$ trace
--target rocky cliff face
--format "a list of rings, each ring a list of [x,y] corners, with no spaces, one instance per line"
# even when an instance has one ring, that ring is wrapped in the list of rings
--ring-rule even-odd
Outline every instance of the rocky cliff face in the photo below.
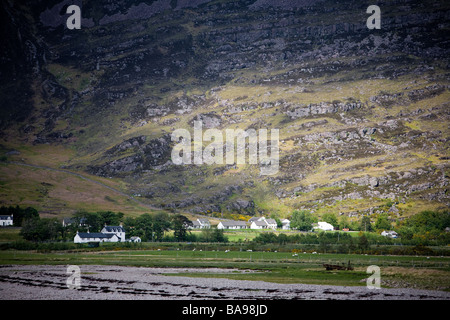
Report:
[[[82,28],[76,31],[65,28],[67,1],[3,2],[0,12],[4,45],[1,53],[2,139],[20,136],[21,143],[34,144],[46,143],[64,145],[75,149],[77,154],[66,166],[105,177],[117,177],[127,183],[129,192],[159,207],[204,212],[276,213],[282,216],[295,208],[305,208],[322,213],[328,211],[354,216],[386,210],[399,217],[420,208],[448,207],[449,34],[450,6],[444,1],[391,1],[379,4],[382,13],[380,30],[369,30],[366,25],[368,2],[354,1],[168,1],[102,1],[77,1],[82,10]],[[204,128],[280,129],[280,170],[276,176],[260,176],[254,165],[177,166],[171,163],[171,134],[177,127],[192,130],[193,120],[202,121]]]

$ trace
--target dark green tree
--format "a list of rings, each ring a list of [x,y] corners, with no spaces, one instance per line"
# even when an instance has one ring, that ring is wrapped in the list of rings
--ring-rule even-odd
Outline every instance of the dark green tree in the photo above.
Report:
[[[55,240],[62,236],[63,229],[61,223],[55,218],[46,218],[32,217],[27,219],[23,220],[22,228],[20,233],[24,239],[37,242],[42,241]]]
[[[361,219],[359,227],[359,230],[365,232],[373,231],[373,228],[369,217],[367,216],[363,216]]]
[[[402,222],[397,229],[402,239],[411,240],[415,238],[425,241],[432,240],[437,240],[444,244],[448,244],[448,240],[450,237],[450,233],[445,230],[446,228],[450,227],[450,211],[433,211],[427,210],[412,216]]]
[[[4,206],[0,207],[0,215],[13,215],[13,225],[17,227],[21,227],[22,225],[23,220],[26,219],[34,217],[39,217],[39,213],[36,209],[32,207],[28,207],[24,209],[19,207],[20,206],[13,206],[5,207],[7,206]]]
[[[146,241],[153,241],[153,225],[154,219],[153,221],[153,216],[147,213],[143,214],[137,218],[136,219],[136,229],[139,230],[142,235],[143,239],[141,240]]]
[[[109,211],[102,211],[97,213],[101,222],[100,222],[102,225],[117,226],[121,223],[123,218],[124,214],[120,212],[117,213]]]
[[[171,222],[172,222],[171,227],[174,231],[174,236],[177,241],[185,241],[187,237],[188,227],[193,224],[192,223],[188,218],[180,214],[177,214],[172,217]]]
[[[153,215],[153,226],[154,240],[157,241],[162,241],[164,234],[164,232],[168,231],[170,228],[170,220],[168,214],[164,212],[159,212]]]
[[[199,240],[203,242],[213,242],[213,229],[211,228],[205,228],[204,230],[203,228],[199,237]]]
[[[312,224],[318,221],[316,217],[312,214],[309,212],[305,210],[294,210],[292,215],[291,222],[290,224],[291,228],[296,229],[302,231],[310,231],[312,228]]]
[[[40,221],[39,217],[34,217],[32,218],[23,220],[22,223],[22,229],[20,230],[20,234],[25,240],[34,241],[39,241],[40,239],[40,230],[39,221]]]
[[[390,221],[389,222],[388,214],[386,213],[379,215],[375,223],[374,228],[377,230],[390,230],[392,229],[392,225]]]
[[[228,242],[228,238],[224,235],[223,229],[219,229],[215,228],[211,230],[213,230],[213,242]]]
[[[326,213],[322,215],[322,220],[336,227],[338,226],[338,220],[336,214],[332,213]]]
[[[369,242],[366,236],[364,234],[360,236],[358,242],[358,248],[362,250],[367,250],[369,247]]]
[[[338,223],[340,231],[341,230],[345,228],[350,228],[350,222],[348,216],[344,215],[342,215],[339,219],[339,223]]]

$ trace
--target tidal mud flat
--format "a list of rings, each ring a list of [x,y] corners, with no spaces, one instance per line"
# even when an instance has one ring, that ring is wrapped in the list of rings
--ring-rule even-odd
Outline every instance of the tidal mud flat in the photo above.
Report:
[[[286,299],[311,300],[321,299],[330,300],[450,300],[450,293],[441,291],[394,288],[369,289],[364,286],[359,287],[297,284],[280,284],[261,281],[233,280],[222,278],[213,278],[174,276],[175,273],[197,272],[202,273],[224,273],[235,272],[239,270],[214,268],[203,269],[199,268],[157,268],[85,265],[80,266],[80,280],[78,289],[69,288],[67,281],[71,274],[67,272],[67,266],[61,265],[52,266],[44,265],[8,265],[0,267],[0,300],[173,300],[177,299],[220,300]],[[239,272],[250,272],[243,270]]]

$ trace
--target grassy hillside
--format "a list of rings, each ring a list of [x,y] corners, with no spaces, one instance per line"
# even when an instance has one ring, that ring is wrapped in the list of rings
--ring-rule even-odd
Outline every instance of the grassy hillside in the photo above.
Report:
[[[3,200],[1,204],[5,206],[18,205],[22,207],[31,206],[36,208],[43,217],[56,217],[60,218],[68,216],[79,210],[95,211],[108,210],[116,212],[125,212],[132,216],[152,210],[145,205],[123,193],[123,182],[102,178],[83,173],[75,173],[61,168],[67,159],[63,153],[70,154],[70,152],[60,147],[44,146],[19,148],[20,154],[8,156],[6,161],[0,162],[0,193]]]
[[[3,65],[7,77],[24,81],[1,82],[2,96],[21,95],[22,108],[5,98],[0,140],[0,204],[34,205],[45,215],[63,216],[79,209],[120,211],[134,216],[156,207],[166,210],[208,215],[235,214],[288,217],[294,209],[306,209],[320,216],[329,212],[358,220],[363,215],[370,215],[373,221],[381,212],[387,212],[394,223],[425,209],[436,210],[448,207],[449,151],[449,82],[448,17],[450,6],[446,1],[408,1],[383,4],[382,29],[369,31],[366,26],[368,2],[349,1],[327,1],[309,6],[249,1],[209,1],[197,6],[174,2],[171,7],[161,11],[149,4],[147,10],[134,17],[130,1],[118,1],[113,7],[106,1],[84,1],[85,24],[79,31],[68,30],[41,12],[60,14],[56,1],[25,5],[4,4],[1,8],[6,17],[2,23],[11,34],[22,34],[21,40],[11,36],[2,61],[14,61]],[[258,165],[173,165],[169,155],[174,144],[169,135],[177,128],[193,130],[193,120],[201,120],[204,126],[219,129],[280,129],[280,169],[276,175],[260,176]],[[20,165],[16,163],[39,166],[55,170]]]

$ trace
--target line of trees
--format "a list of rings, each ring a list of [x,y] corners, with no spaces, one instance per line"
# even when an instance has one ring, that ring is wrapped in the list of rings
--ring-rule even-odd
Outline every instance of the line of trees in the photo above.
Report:
[[[336,228],[340,230],[347,228],[351,230],[369,232],[379,230],[392,230],[393,227],[391,222],[387,213],[379,214],[374,224],[372,223],[370,217],[364,216],[358,221],[351,221],[347,216],[343,215],[338,218],[336,214],[332,213],[326,213],[322,215],[321,220],[326,222],[332,225]],[[292,229],[303,231],[311,231],[313,223],[317,223],[319,220],[317,216],[306,210],[294,210],[291,217],[291,221],[290,225]]]
[[[426,210],[401,221],[398,221],[394,227],[391,217],[385,212],[377,215],[373,222],[370,216],[364,215],[357,221],[351,221],[347,216],[343,215],[339,217],[335,214],[331,213],[326,213],[322,215],[321,220],[329,223],[339,230],[346,228],[357,231],[370,232],[380,232],[384,230],[394,230],[400,234],[403,238],[410,239],[421,237],[425,239],[444,239],[447,233],[444,228],[450,228],[450,211],[446,210],[442,211],[436,211]],[[290,225],[292,229],[303,231],[310,231],[312,224],[319,221],[317,216],[306,210],[294,210],[291,217],[291,221]]]
[[[21,227],[20,235],[26,240],[35,242],[56,241],[71,241],[77,232],[100,232],[104,225],[118,225],[123,222],[127,237],[138,236],[144,241],[159,241],[226,242],[229,240],[223,235],[223,230],[219,230],[215,228],[203,230],[199,235],[190,233],[189,228],[193,223],[185,216],[180,214],[170,215],[165,212],[160,212],[153,214],[147,213],[137,217],[124,217],[123,212],[100,211],[96,212],[80,211],[76,212],[71,219],[70,225],[65,226],[55,218],[41,218],[37,210],[31,207],[21,208],[17,206],[1,207],[0,208],[0,215],[13,215],[13,220],[14,226]],[[168,230],[173,230],[173,235],[166,235]]]
[[[450,244],[450,211],[429,211],[427,210],[406,219],[399,224],[397,230],[403,239],[425,244],[436,242],[447,245]]]
[[[262,233],[253,239],[254,242],[259,243],[295,244],[295,243],[302,244],[317,244],[325,247],[332,244],[344,244],[353,249],[357,247],[362,248],[368,248],[369,242],[365,234],[363,234],[360,237],[356,238],[346,233],[332,233],[328,232],[308,233],[300,233],[291,235],[287,235],[283,233],[278,234],[266,232],[267,233]]]
[[[165,231],[173,230],[173,237],[175,241],[187,241],[189,236],[188,229],[192,222],[186,217],[180,214],[170,215],[165,212],[159,212],[152,214],[146,213],[136,217],[126,217],[124,220],[124,214],[120,212],[116,213],[110,211],[100,212],[86,212],[82,211],[75,214],[73,218],[74,222],[70,226],[73,235],[78,231],[100,232],[104,225],[118,225],[122,222],[125,229],[127,238],[138,236],[144,241],[166,241]]]
[[[38,211],[32,207],[21,208],[18,206],[2,206],[0,209],[0,215],[13,215],[13,226],[18,227],[22,227],[20,233],[23,238],[30,241],[42,241],[57,240],[64,237],[65,231],[60,222],[55,218],[40,218]]]
[[[0,209],[0,215],[14,215],[14,226],[22,226],[21,233],[24,239],[37,242],[44,241],[71,240],[77,232],[100,232],[104,225],[119,225],[122,221],[128,237],[138,236],[144,241],[155,241],[228,242],[222,231],[215,228],[205,229],[199,234],[188,232],[192,223],[188,218],[180,214],[170,215],[164,211],[153,214],[147,213],[137,217],[126,217],[120,212],[103,211],[95,212],[80,211],[74,214],[71,225],[65,227],[55,218],[40,218],[38,211],[33,207],[21,208],[16,206],[2,207]],[[363,231],[386,230],[396,230],[401,238],[396,240],[370,233],[366,233],[358,238],[361,243],[356,243],[349,235],[328,233],[322,235],[313,233],[299,234],[288,236],[284,234],[262,233],[253,240],[257,243],[304,243],[319,244],[332,243],[337,241],[351,245],[361,246],[373,244],[388,244],[397,243],[419,245],[448,245],[450,241],[450,211],[424,211],[399,222],[394,229],[387,214],[380,214],[373,224],[368,216],[363,216],[358,223],[354,222],[351,229]],[[319,221],[316,216],[305,210],[294,210],[291,219],[291,228],[303,231],[310,231],[312,223]],[[321,219],[341,229],[351,226],[347,217],[342,216],[338,219],[336,215],[330,214],[324,214]],[[169,236],[166,232],[170,230],[174,231]]]
[[[188,241],[195,242],[199,241],[210,242],[227,242],[222,230],[215,229],[202,231],[200,235],[196,235],[189,232],[189,228],[193,224],[186,216],[179,214],[170,215],[165,212],[159,212],[152,214],[146,213],[136,217],[124,217],[123,213],[116,213],[108,211],[106,212],[79,212],[74,215],[75,222],[71,226],[73,236],[77,231],[85,231],[89,228],[90,232],[99,232],[104,225],[119,225],[123,220],[123,226],[126,231],[126,238],[137,236],[143,241],[159,242],[164,241]],[[167,234],[168,231],[173,231],[172,235]],[[80,223],[84,227],[77,227]]]
[[[67,227],[70,235],[75,235],[76,231],[83,232],[100,232],[102,228],[106,225],[118,226],[122,221],[125,215],[121,212],[102,211],[94,212],[82,211],[78,211],[73,215],[71,224]]]
[[[22,227],[20,233],[23,238],[27,240],[36,242],[43,241],[53,241],[63,239],[65,235],[65,231],[61,223],[55,218],[41,218],[39,216],[35,217],[29,218],[23,220]]]
[[[72,240],[77,231],[84,232],[99,232],[104,225],[118,225],[123,218],[123,212],[116,213],[109,211],[92,212],[82,211],[75,213],[70,224],[65,226],[56,218],[42,218],[41,219],[36,209],[30,210],[27,208],[29,212],[33,212],[33,215],[24,215],[21,221],[21,227],[20,235],[26,240],[37,242],[48,241],[59,241]],[[14,225],[16,225],[16,217],[14,214]]]
[[[171,216],[164,212],[152,214],[144,214],[135,218],[129,217],[124,220],[124,227],[127,232],[127,237],[138,236],[144,241],[168,241],[166,242],[177,241],[204,242],[227,242],[228,240],[224,235],[222,230],[215,228],[205,229],[198,235],[190,233],[189,228],[193,223],[186,217],[180,214],[171,215]],[[173,235],[167,235],[165,232],[173,229]]]
[[[362,243],[356,243],[349,234],[343,233],[328,233],[324,232],[314,233],[305,233],[288,236],[284,234],[266,233],[260,235],[253,240],[262,243],[289,243],[322,244],[327,242],[331,244],[336,242],[352,244],[362,247],[373,244],[392,244],[396,243],[416,245],[446,245],[450,244],[450,211],[423,211],[404,220],[398,223],[394,228],[387,214],[380,214],[373,224],[368,216],[363,216],[357,225],[354,224],[353,230],[359,230],[361,233],[358,240]],[[297,210],[292,213],[291,228],[303,231],[311,231],[312,227],[311,224],[318,221],[317,217],[309,212],[304,210]],[[336,217],[331,214],[322,216],[322,220],[336,226],[340,229],[348,226],[345,222],[341,223]],[[400,238],[394,239],[382,236],[372,231],[380,231],[382,230],[394,230],[399,234]]]
[[[22,226],[22,222],[27,219],[39,217],[39,213],[38,212],[35,208],[31,207],[21,208],[18,206],[1,206],[0,209],[0,215],[13,215],[13,225],[16,227],[20,227]]]

